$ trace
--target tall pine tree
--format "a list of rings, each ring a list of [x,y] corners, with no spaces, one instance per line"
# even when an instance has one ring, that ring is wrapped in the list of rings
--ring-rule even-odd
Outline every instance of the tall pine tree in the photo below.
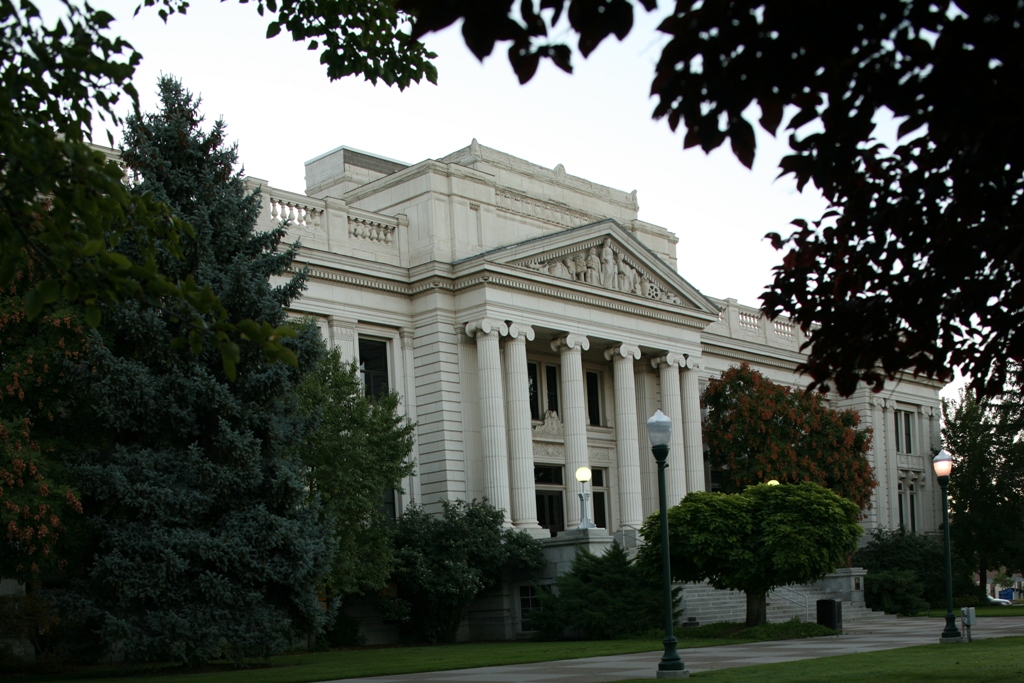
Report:
[[[316,596],[329,568],[333,542],[314,502],[307,500],[300,462],[293,449],[307,430],[291,390],[320,351],[312,328],[289,342],[299,364],[271,363],[256,344],[242,345],[237,356],[237,378],[228,380],[219,350],[171,343],[189,336],[190,317],[125,301],[105,309],[102,328],[93,334],[86,359],[78,365],[84,409],[64,425],[83,436],[83,448],[70,458],[93,535],[83,579],[66,594],[81,616],[91,617],[106,644],[121,647],[130,660],[181,661],[192,665],[223,656],[238,660],[272,654],[320,628],[326,616]],[[172,78],[159,81],[161,111],[128,121],[122,158],[138,193],[151,193],[191,225],[195,235],[183,245],[183,260],[164,254],[161,266],[172,279],[194,278],[198,286],[210,285],[233,322],[247,318],[276,327],[285,322],[285,307],[304,287],[301,275],[271,285],[271,276],[283,276],[294,251],[278,249],[284,231],[255,232],[260,196],[246,191],[234,147],[225,143],[225,126],[220,120],[204,133],[198,101]],[[131,234],[122,248],[131,253]]]

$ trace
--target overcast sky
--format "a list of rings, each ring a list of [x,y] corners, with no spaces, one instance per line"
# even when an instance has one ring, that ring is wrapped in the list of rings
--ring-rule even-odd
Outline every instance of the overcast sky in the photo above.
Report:
[[[529,85],[520,86],[500,45],[482,65],[470,54],[456,29],[427,37],[427,46],[438,54],[439,85],[419,84],[402,91],[352,77],[331,83],[318,56],[283,33],[270,40],[265,39],[267,21],[258,15],[254,4],[199,0],[164,24],[153,7],[132,18],[139,0],[97,0],[93,4],[114,14],[112,33],[126,38],[144,56],[135,78],[145,112],[156,109],[156,80],[161,73],[179,77],[188,89],[201,96],[207,119],[224,118],[247,174],[267,180],[273,187],[304,192],[304,162],[342,144],[409,163],[443,156],[477,139],[480,143],[550,168],[563,163],[567,173],[626,191],[637,189],[641,219],[665,227],[679,235],[678,266],[681,275],[705,294],[755,306],[780,257],[762,237],[769,232],[789,233],[793,218],[817,219],[826,205],[811,186],[799,193],[789,179],[774,179],[785,145],[758,130],[758,154],[752,172],[741,165],[725,147],[706,156],[701,150],[682,150],[682,132],[673,133],[665,122],[650,119],[655,102],[647,93],[663,41],[656,30],[658,16],[641,14],[625,43],[610,37],[585,61],[576,54],[572,76],[545,62]],[[42,0],[42,6],[54,12],[55,0]]]

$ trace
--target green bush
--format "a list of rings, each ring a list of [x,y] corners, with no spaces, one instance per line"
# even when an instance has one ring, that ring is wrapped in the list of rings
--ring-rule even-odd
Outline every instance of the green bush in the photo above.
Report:
[[[636,637],[659,626],[664,618],[662,584],[645,576],[629,559],[625,551],[618,543],[614,543],[604,555],[597,556],[584,549],[578,552],[569,571],[557,578],[553,589],[540,592],[541,610],[531,616],[531,622],[537,629],[541,639],[558,639],[568,635],[575,639],[597,640]]]
[[[907,615],[915,615],[927,609],[929,605],[921,596],[922,586],[918,576],[913,570],[888,570],[890,571],[868,572],[865,581],[865,603],[873,609],[881,609],[888,613]]]
[[[719,622],[696,627],[689,627],[677,630],[676,635],[681,640],[712,639],[739,639],[761,641],[795,639],[836,635],[836,631],[812,622],[801,622],[796,617],[789,621],[778,623],[765,623],[749,628],[743,622]]]
[[[397,615],[408,608],[408,624],[416,641],[432,643],[452,642],[469,606],[481,592],[508,580],[529,580],[543,565],[542,545],[525,532],[502,527],[503,513],[488,503],[475,501],[443,502],[442,515],[434,516],[415,506],[409,507],[398,521],[395,537],[395,569],[392,577],[399,590],[391,611]]]
[[[870,534],[871,540],[854,555],[853,564],[868,569],[868,581],[874,573],[892,571],[909,571],[913,573],[920,588],[915,594],[930,605],[945,607],[945,560],[944,545],[941,537],[920,535],[901,530],[872,530]],[[952,561],[953,595],[976,595],[980,589],[974,584],[970,569],[965,561],[954,555]],[[879,603],[874,602],[866,587],[865,598],[867,606],[874,609],[883,609]]]

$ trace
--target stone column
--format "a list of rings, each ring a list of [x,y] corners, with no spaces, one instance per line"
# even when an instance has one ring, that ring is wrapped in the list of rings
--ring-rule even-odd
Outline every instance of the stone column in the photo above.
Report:
[[[343,361],[358,361],[355,338],[356,324],[354,321],[345,320],[332,316],[328,320],[332,348],[338,348]]]
[[[646,428],[646,422],[658,409],[656,380],[651,367],[644,364],[638,364],[633,367],[637,399],[637,422],[641,486],[642,510],[644,518],[659,510],[659,496],[656,461],[653,456]]]
[[[503,510],[506,525],[511,526],[509,482],[509,467],[499,343],[499,338],[508,334],[508,329],[504,322],[491,319],[484,319],[466,325],[466,336],[475,337],[477,346],[481,433],[485,495],[493,506]]]
[[[888,498],[887,505],[889,516],[890,528],[895,529],[899,528],[898,498],[899,494],[898,485],[900,476],[898,469],[898,454],[895,447],[895,434],[897,427],[896,402],[892,399],[887,399],[884,413],[885,417],[886,453],[886,465]]]
[[[640,457],[637,408],[637,398],[634,375],[634,361],[641,357],[639,346],[620,344],[605,351],[606,359],[613,360],[614,384],[615,424],[619,487],[620,527],[639,528],[643,521],[640,475]]]
[[[581,354],[583,350],[589,350],[589,341],[587,337],[575,334],[566,334],[551,342],[551,348],[560,353],[561,364],[562,416],[565,434],[566,468],[565,474],[567,498],[566,503],[566,530],[576,529],[581,521],[578,500],[578,494],[583,492],[583,486],[575,479],[575,472],[580,467],[589,465],[589,457],[587,440],[584,383]]]
[[[685,365],[685,357],[681,354],[670,353],[652,360],[652,365],[660,370],[660,379],[662,411],[672,420],[672,432],[669,446],[668,465],[665,473],[667,505],[671,507],[679,503],[686,494],[686,454],[684,445],[682,408],[680,392],[680,368]]]
[[[699,357],[687,356],[682,376],[682,418],[683,436],[685,451],[687,491],[706,491],[701,424],[699,379],[698,372],[701,367],[701,361]]]
[[[532,435],[526,350],[526,342],[535,339],[534,329],[529,326],[513,323],[509,328],[509,339],[505,345],[505,369],[508,416],[508,444],[511,485],[511,508],[512,522],[517,528],[540,529],[537,517],[535,487],[534,483]]]

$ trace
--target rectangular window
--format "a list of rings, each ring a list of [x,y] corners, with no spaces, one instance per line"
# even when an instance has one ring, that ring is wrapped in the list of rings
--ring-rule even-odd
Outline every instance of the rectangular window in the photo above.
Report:
[[[520,631],[524,632],[528,632],[536,630],[533,626],[531,620],[533,615],[541,610],[541,605],[539,595],[539,591],[544,589],[531,585],[519,586],[519,594],[521,625]]]
[[[536,497],[538,520],[541,527],[548,530],[552,536],[557,532],[565,530],[564,489],[563,469],[561,466],[535,465],[535,475]]]
[[[587,371],[585,377],[588,420],[590,426],[601,426],[600,393],[600,373]]]
[[[912,436],[914,423],[913,418],[913,413],[909,411],[895,410],[895,450],[900,453],[913,454],[913,438]]]
[[[390,521],[397,521],[397,491],[389,487],[382,492],[380,511],[384,518]]]
[[[537,421],[541,419],[539,383],[538,365],[535,363],[527,363],[528,375],[528,385],[531,419]]]
[[[369,339],[360,337],[358,342],[360,371],[366,396],[377,397],[386,394],[389,390],[388,345],[387,341],[374,339]]]
[[[905,526],[904,496],[904,488],[902,482],[898,484],[898,489],[897,493],[898,507],[899,527],[904,530]]]
[[[596,527],[601,528],[608,529],[608,499],[609,499],[606,480],[606,470],[602,468],[594,468],[592,471],[592,489],[594,516],[594,523]]]
[[[909,506],[910,528],[911,532],[916,532],[916,495],[915,484],[911,483],[909,486]]]
[[[547,365],[545,368],[546,392],[546,410],[555,412],[562,416],[559,410],[558,391],[559,389],[558,370],[557,366]]]

